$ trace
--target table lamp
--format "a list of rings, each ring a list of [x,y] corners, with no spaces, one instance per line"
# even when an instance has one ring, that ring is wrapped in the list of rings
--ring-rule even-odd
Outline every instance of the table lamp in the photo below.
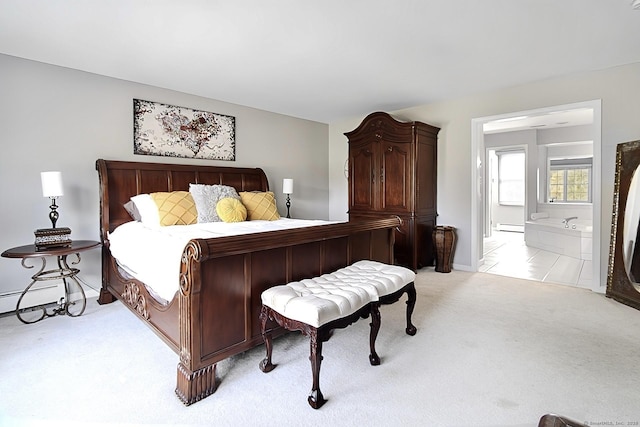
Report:
[[[71,242],[70,237],[71,230],[68,228],[57,228],[56,226],[59,216],[57,209],[56,199],[64,194],[63,189],[62,174],[58,171],[49,171],[45,172],[41,172],[41,176],[42,196],[50,199],[51,201],[49,216],[52,226],[50,229],[39,229],[35,231],[36,238],[35,243],[37,249],[41,249],[58,246],[70,246]]]
[[[60,171],[49,171],[47,172],[41,172],[41,180],[43,197],[50,198],[51,201],[49,217],[52,224],[52,228],[56,228],[56,224],[59,217],[57,210],[56,198],[64,195],[63,189],[62,176]]]
[[[290,208],[291,204],[290,200],[290,196],[293,192],[293,179],[290,179],[286,178],[284,179],[283,180],[283,194],[287,195],[286,201],[287,213],[286,218],[290,218]]]

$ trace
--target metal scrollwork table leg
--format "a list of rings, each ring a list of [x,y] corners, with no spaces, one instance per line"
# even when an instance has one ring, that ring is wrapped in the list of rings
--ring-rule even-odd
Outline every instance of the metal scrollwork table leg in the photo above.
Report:
[[[86,297],[83,289],[76,276],[79,272],[79,268],[70,267],[67,261],[67,255],[57,255],[57,269],[45,270],[46,266],[46,256],[40,257],[41,265],[40,269],[31,277],[32,281],[21,294],[16,306],[16,314],[19,320],[26,324],[35,323],[46,317],[51,317],[60,314],[65,314],[74,317],[82,315],[86,306]],[[24,297],[34,284],[44,281],[49,281],[52,280],[62,280],[65,288],[65,296],[61,297],[56,306],[49,312],[46,305],[39,305],[23,308],[21,306]],[[36,267],[33,265],[27,265],[27,260],[32,258],[23,258],[21,263],[24,268],[30,269]],[[74,265],[80,264],[80,254],[75,252],[76,261],[70,264]],[[40,311],[40,314],[33,317],[22,316],[27,313]]]

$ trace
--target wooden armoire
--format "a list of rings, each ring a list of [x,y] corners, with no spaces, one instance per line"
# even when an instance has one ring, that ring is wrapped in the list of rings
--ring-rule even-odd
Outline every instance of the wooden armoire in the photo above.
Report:
[[[416,270],[425,266],[434,265],[435,252],[432,240],[432,233],[436,224],[437,210],[437,135],[440,129],[421,122],[399,122],[385,112],[374,112],[366,117],[355,130],[345,133],[349,144],[348,170],[349,190],[349,220],[395,216],[402,220],[402,226],[395,232],[395,256],[397,264]]]

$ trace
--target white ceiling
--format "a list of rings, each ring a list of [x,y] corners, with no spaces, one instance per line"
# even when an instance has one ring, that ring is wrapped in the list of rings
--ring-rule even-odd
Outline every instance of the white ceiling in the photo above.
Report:
[[[389,111],[473,94],[561,75],[606,68],[640,61],[640,10],[633,10],[630,0],[271,0],[0,0],[0,53],[175,90],[326,123],[345,117],[364,115],[377,110]]]
[[[553,128],[585,125],[593,123],[594,115],[593,109],[589,108],[576,108],[574,109],[529,115],[521,116],[513,116],[488,122],[483,125],[483,130],[485,134],[524,130],[539,130]]]

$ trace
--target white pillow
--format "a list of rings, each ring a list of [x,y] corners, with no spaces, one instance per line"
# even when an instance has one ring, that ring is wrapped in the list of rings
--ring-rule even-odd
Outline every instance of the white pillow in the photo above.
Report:
[[[218,222],[222,221],[216,210],[216,206],[219,200],[226,198],[232,198],[240,200],[240,197],[234,187],[224,185],[190,184],[189,191],[195,203],[198,214],[198,223]]]
[[[140,194],[130,198],[135,205],[141,218],[140,220],[144,225],[152,227],[160,227],[160,217],[158,211],[157,205],[149,194]]]

